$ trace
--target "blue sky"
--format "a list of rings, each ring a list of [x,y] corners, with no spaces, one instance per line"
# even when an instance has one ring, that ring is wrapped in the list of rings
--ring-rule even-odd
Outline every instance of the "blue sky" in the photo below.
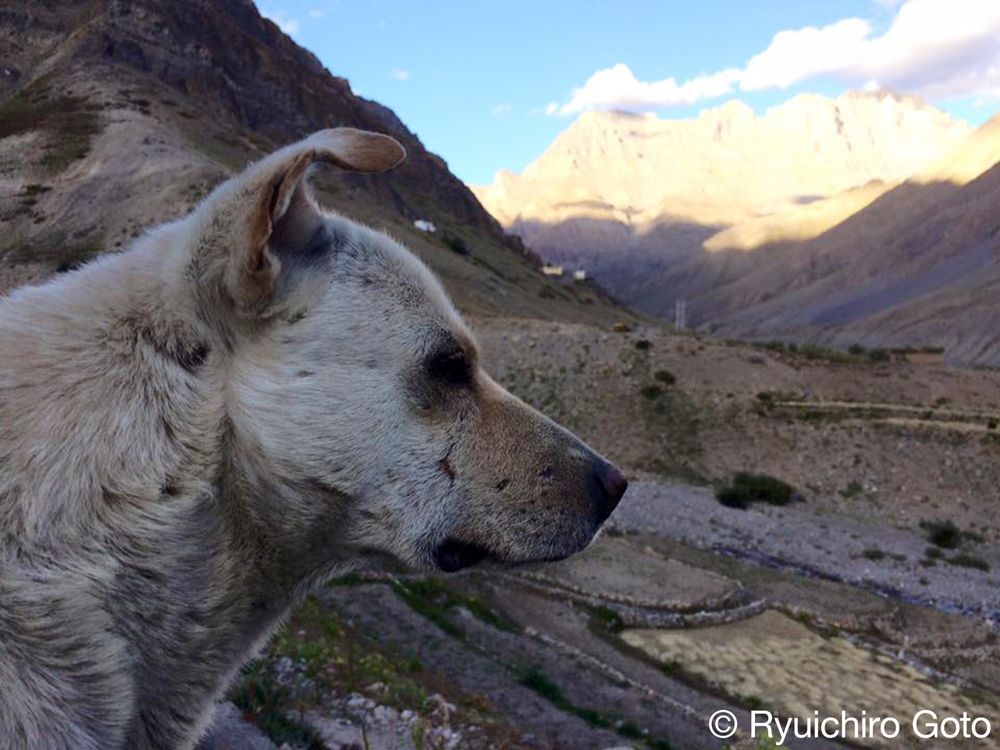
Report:
[[[862,86],[888,85],[899,91],[918,93],[948,111],[977,125],[1000,109],[1000,3],[995,0],[840,0],[836,1],[785,0],[666,2],[623,0],[614,3],[508,0],[405,2],[394,0],[258,0],[259,9],[320,58],[333,74],[347,78],[356,92],[389,106],[463,181],[488,183],[500,167],[519,172],[586,108],[609,108],[656,112],[659,117],[685,117],[737,97],[759,112],[805,90],[832,96]]]

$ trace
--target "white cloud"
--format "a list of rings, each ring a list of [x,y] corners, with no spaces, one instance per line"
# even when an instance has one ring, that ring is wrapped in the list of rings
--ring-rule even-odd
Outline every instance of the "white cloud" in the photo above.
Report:
[[[775,35],[767,49],[751,58],[741,73],[739,80],[741,90],[752,91],[773,88],[785,88],[806,78],[834,72],[842,68],[845,61],[859,59],[871,31],[869,22],[852,17],[821,28],[809,27],[792,31],[781,31]]]
[[[397,81],[404,82],[410,80],[411,74],[409,70],[398,68],[390,70],[389,77]]]
[[[612,109],[645,110],[689,104],[739,91],[779,90],[816,77],[831,77],[849,86],[861,86],[872,81],[908,93],[920,94],[935,100],[967,95],[1000,95],[1000,3],[996,0],[907,0],[901,3],[885,33],[876,35],[869,20],[850,17],[822,27],[811,27],[777,32],[767,48],[750,58],[742,69],[731,68],[696,76],[679,84],[673,77],[647,82],[638,80],[625,63],[597,71],[580,87],[575,89],[567,103],[552,103],[545,109],[548,114],[570,115],[590,109]]]
[[[872,38],[861,55],[843,67],[844,77],[875,77],[885,85],[935,98],[946,98],[1000,90],[1000,4],[994,0],[910,0],[901,7],[887,32],[880,37]]]
[[[286,12],[282,10],[269,10],[261,9],[261,14],[276,24],[283,33],[293,36],[299,31],[300,25],[298,20],[292,17]]]
[[[511,114],[513,108],[511,103],[507,102],[508,103],[502,103],[495,105],[492,109],[492,114],[496,116],[500,116],[507,115]]]
[[[583,86],[575,89],[569,102],[561,106],[551,102],[545,110],[549,114],[569,115],[593,108],[606,106],[625,109],[644,109],[693,103],[702,99],[720,96],[730,92],[740,77],[740,70],[728,69],[709,75],[700,75],[679,85],[674,77],[652,82],[639,81],[627,65],[620,63],[612,67],[594,73]]]
[[[308,13],[309,17],[313,19],[318,19],[322,18],[326,15],[326,11],[318,8],[309,9]]]

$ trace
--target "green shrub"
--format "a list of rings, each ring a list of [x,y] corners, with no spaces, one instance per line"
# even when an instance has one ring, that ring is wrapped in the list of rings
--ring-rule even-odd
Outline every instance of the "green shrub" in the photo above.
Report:
[[[716,496],[720,503],[728,507],[745,509],[755,502],[761,502],[773,505],[784,506],[791,502],[797,494],[794,488],[782,480],[763,474],[757,474],[745,472],[739,472],[734,475],[730,484],[718,490]]]
[[[862,553],[862,557],[869,560],[876,561],[880,561],[886,557],[886,553],[882,550],[878,548],[867,548]]]
[[[520,684],[530,689],[545,698],[564,712],[576,715],[592,726],[602,728],[611,728],[613,724],[610,718],[590,708],[575,705],[563,694],[562,690],[539,669],[534,667],[524,671],[519,678]]]
[[[926,531],[928,540],[933,544],[940,548],[951,549],[958,547],[963,535],[960,529],[951,520],[929,520],[925,519],[920,522],[920,527]]]
[[[981,570],[987,573],[991,568],[990,564],[985,560],[976,556],[964,553],[958,553],[945,561],[953,565]]]
[[[833,353],[829,350],[816,345],[807,343],[802,345],[799,349],[800,353],[808,360],[833,359]]]
[[[649,400],[654,400],[659,398],[663,393],[663,388],[656,384],[647,384],[642,387],[640,391],[643,397]]]
[[[625,625],[621,618],[617,612],[605,606],[599,605],[590,608],[593,619],[601,628],[614,633],[618,633],[624,629]]]
[[[460,255],[469,255],[471,251],[465,240],[458,236],[449,232],[444,232],[442,235],[442,240],[446,246],[454,252]]]
[[[289,745],[310,750],[327,750],[326,746],[317,732],[307,725],[293,718],[289,709],[289,691],[275,681],[263,663],[255,662],[243,670],[239,679],[229,693],[229,697],[245,716],[251,719],[271,740],[280,745]]]
[[[641,738],[647,746],[656,750],[671,750],[671,744],[667,738],[651,736],[640,728],[618,716],[602,713],[594,709],[573,703],[553,681],[537,667],[520,670],[518,677],[519,683],[547,700],[563,712],[577,716],[592,727],[613,730],[621,736],[633,740]]]
[[[465,637],[465,630],[452,620],[450,614],[455,608],[463,607],[480,620],[500,630],[508,632],[520,632],[519,626],[501,613],[489,607],[478,598],[461,594],[452,590],[435,578],[394,581],[391,588],[415,610],[448,634],[461,640]]]
[[[676,376],[672,373],[666,370],[656,370],[653,377],[658,381],[663,383],[667,386],[677,384]]]
[[[36,85],[30,85],[7,100],[0,108],[0,138],[37,130],[44,132],[46,137],[41,149],[40,165],[51,173],[60,173],[77,160],[84,158],[89,153],[92,140],[103,130],[97,115],[85,98],[67,95],[54,97]]]
[[[524,671],[519,678],[519,683],[558,705],[563,705],[567,702],[560,688],[547,677],[541,670],[536,667],[532,667]]]
[[[845,499],[852,499],[862,494],[863,490],[863,486],[858,480],[851,480],[845,489],[840,491],[840,495]]]

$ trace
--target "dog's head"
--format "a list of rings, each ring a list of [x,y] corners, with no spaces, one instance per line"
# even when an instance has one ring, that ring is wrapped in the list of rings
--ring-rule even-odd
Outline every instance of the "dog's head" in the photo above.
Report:
[[[335,518],[343,534],[337,543],[387,554],[411,566],[452,571],[486,560],[507,563],[560,559],[584,548],[620,500],[628,483],[617,469],[572,434],[505,391],[481,369],[476,342],[433,274],[408,251],[389,237],[317,208],[305,179],[309,165],[321,159],[355,171],[379,171],[396,165],[405,157],[402,147],[390,137],[348,129],[325,130],[271,155],[217,190],[197,212],[193,269],[198,278],[203,313],[224,334],[232,351],[227,376],[227,396],[237,440],[251,444],[261,463],[287,486],[305,488],[299,500],[276,494],[274,501],[292,505],[277,511],[295,519]]]

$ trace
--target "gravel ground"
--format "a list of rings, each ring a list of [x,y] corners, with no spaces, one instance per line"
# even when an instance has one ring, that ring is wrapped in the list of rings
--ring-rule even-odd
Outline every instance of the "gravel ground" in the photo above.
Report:
[[[1000,545],[988,542],[978,543],[969,551],[991,564],[990,572],[939,562],[933,565],[922,564],[929,546],[926,538],[907,529],[899,529],[877,518],[859,519],[817,513],[805,502],[779,508],[759,505],[744,511],[721,506],[710,489],[637,480],[632,485],[613,517],[612,528],[623,533],[652,533],[680,540],[699,548],[723,552],[763,565],[791,568],[804,575],[827,578],[855,585],[903,600],[992,620],[996,627],[1000,622]],[[869,559],[881,553],[881,559]]]
[[[916,530],[921,519],[949,519],[1000,544],[1000,517],[995,511],[1000,475],[1000,437],[989,430],[989,419],[1000,420],[1000,372],[964,370],[937,365],[836,363],[705,337],[678,335],[654,326],[638,326],[630,333],[617,333],[588,326],[523,320],[477,319],[473,323],[482,345],[484,365],[505,387],[569,428],[634,475],[641,469],[665,481],[704,484],[726,481],[737,471],[761,472],[782,479],[807,494],[811,507],[840,515],[887,520]],[[771,407],[786,400],[799,403],[797,408]]]
[[[339,589],[325,594],[354,624],[368,632],[378,634],[379,640],[397,645],[403,653],[413,653],[438,674],[441,680],[469,694],[487,696],[495,712],[511,720],[522,734],[516,746],[541,750],[558,747],[606,748],[620,745],[619,739],[613,731],[588,725],[583,719],[565,712],[518,681],[517,668],[543,662],[550,665],[554,658],[535,642],[515,634],[498,631],[469,616],[461,623],[470,640],[453,638],[425,618],[416,613],[383,584]],[[568,671],[577,670],[567,682],[589,685],[593,677],[574,663],[565,663],[562,667]],[[480,627],[485,628],[484,643],[489,643],[489,648],[469,647]],[[462,747],[479,747],[466,729],[457,728],[462,740]]]

